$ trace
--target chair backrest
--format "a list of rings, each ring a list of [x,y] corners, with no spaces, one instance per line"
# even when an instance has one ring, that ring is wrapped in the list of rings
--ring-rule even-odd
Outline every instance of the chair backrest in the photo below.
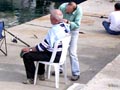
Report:
[[[60,63],[63,64],[65,62],[67,54],[68,49],[70,44],[71,36],[69,35],[70,36],[66,36],[66,37],[62,39],[62,53],[60,59]]]
[[[71,39],[71,35],[68,35],[63,38],[57,41],[56,42],[54,46],[53,52],[51,57],[50,62],[53,62],[56,56],[57,50],[60,43],[62,44],[62,51],[61,56],[59,62],[59,63],[63,64],[66,59],[66,57],[69,45]]]
[[[3,38],[2,32],[4,29],[4,22],[2,21],[0,21],[0,39]]]

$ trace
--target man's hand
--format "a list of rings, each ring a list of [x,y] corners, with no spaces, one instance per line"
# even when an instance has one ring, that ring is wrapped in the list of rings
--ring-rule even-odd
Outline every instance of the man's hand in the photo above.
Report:
[[[29,52],[30,50],[30,48],[26,47],[28,48],[23,48],[22,51],[25,52]]]
[[[63,19],[63,22],[68,23],[69,21],[67,19]]]
[[[21,59],[24,55],[30,51],[30,48],[26,47],[27,48],[23,48],[20,53],[20,54]]]

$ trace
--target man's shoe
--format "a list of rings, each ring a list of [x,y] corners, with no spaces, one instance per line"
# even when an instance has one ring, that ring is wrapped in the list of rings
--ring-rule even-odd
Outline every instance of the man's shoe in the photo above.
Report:
[[[81,77],[78,75],[74,75],[71,77],[71,81],[76,81]]]
[[[21,83],[25,84],[34,84],[34,80],[32,79],[28,79],[25,81]]]
[[[43,73],[42,75],[38,75],[38,79],[42,81],[46,80],[45,79],[45,75]]]
[[[50,74],[53,76],[55,76],[55,71],[54,71]],[[61,74],[64,72],[61,70],[58,72]]]

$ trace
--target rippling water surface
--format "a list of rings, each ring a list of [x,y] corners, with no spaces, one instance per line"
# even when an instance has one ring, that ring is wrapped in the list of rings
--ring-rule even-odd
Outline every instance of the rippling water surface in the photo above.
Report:
[[[40,17],[49,13],[49,7],[51,3],[49,0],[49,2],[44,0],[42,1],[32,2],[37,0],[21,0],[21,2],[18,0],[0,0],[0,21],[4,21],[5,22],[5,26],[7,27],[11,27],[25,22],[29,21],[38,17]],[[17,2],[18,1],[20,2]]]

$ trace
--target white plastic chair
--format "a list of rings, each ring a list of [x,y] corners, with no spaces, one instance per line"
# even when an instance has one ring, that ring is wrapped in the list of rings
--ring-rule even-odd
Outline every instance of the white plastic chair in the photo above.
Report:
[[[37,77],[38,70],[39,64],[40,63],[47,65],[47,78],[50,79],[50,76],[51,66],[53,66],[55,70],[55,87],[58,88],[59,88],[59,69],[61,64],[63,67],[65,82],[65,84],[67,80],[66,65],[66,57],[69,45],[71,37],[70,35],[69,35],[65,37],[60,40],[56,41],[53,52],[51,58],[49,62],[43,61],[37,61],[36,66],[35,74],[34,81],[34,85],[36,85]],[[62,51],[61,55],[60,60],[58,63],[54,63],[54,59],[55,59],[58,47],[59,43],[62,43]]]

